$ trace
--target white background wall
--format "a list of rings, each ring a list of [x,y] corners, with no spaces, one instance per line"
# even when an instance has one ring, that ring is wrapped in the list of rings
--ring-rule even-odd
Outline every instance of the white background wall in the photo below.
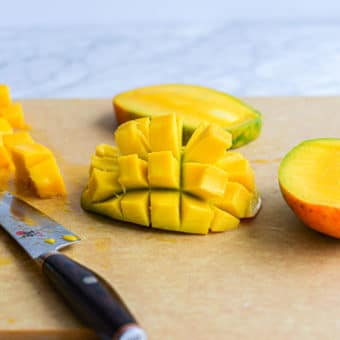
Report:
[[[256,21],[271,20],[312,20],[323,21],[327,20],[334,21],[340,18],[340,0],[334,0],[287,0],[283,1],[267,0],[204,0],[122,0],[118,1],[112,0],[0,0],[0,26],[8,25],[45,24],[60,25],[79,24],[109,24],[115,21],[123,22],[130,21],[187,21],[192,22],[217,20],[221,21],[248,20]]]

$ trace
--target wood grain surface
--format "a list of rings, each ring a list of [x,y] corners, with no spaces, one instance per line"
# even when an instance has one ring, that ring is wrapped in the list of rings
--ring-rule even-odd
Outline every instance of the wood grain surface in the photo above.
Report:
[[[277,170],[281,159],[288,150],[303,139],[321,137],[336,137],[340,135],[340,98],[247,98],[248,102],[263,112],[264,125],[262,134],[258,140],[240,149],[250,160],[255,169],[258,186],[263,198],[263,207],[256,219],[242,223],[238,230],[204,236],[186,235],[164,232],[113,221],[83,212],[79,205],[79,197],[86,183],[89,159],[98,143],[112,143],[115,124],[110,99],[94,100],[23,100],[27,121],[33,126],[32,135],[36,140],[49,146],[55,153],[66,180],[69,195],[67,199],[39,200],[26,195],[27,200],[79,235],[84,240],[64,251],[67,255],[95,270],[115,287],[152,339],[317,339],[332,339],[340,336],[340,241],[324,236],[305,227],[292,213],[282,199],[277,182]],[[0,339],[93,339],[94,335],[82,325],[51,288],[36,266],[4,232],[0,230]]]

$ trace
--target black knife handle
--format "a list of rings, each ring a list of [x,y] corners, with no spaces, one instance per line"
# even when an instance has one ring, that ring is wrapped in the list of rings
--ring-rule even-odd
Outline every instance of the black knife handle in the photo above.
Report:
[[[138,326],[134,318],[113,288],[95,273],[64,255],[57,252],[46,254],[41,256],[42,270],[59,293],[63,296],[67,303],[81,319],[94,329],[100,339],[104,340],[113,339],[119,339],[126,340],[130,339],[139,340],[145,340],[146,336],[142,329]]]

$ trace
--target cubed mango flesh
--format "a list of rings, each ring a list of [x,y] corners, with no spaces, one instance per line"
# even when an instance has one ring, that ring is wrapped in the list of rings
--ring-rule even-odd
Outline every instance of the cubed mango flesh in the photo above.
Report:
[[[96,155],[91,158],[91,172],[88,184],[82,195],[81,204],[84,209],[116,219],[165,230],[197,234],[206,234],[210,231],[217,232],[235,229],[240,224],[240,218],[253,217],[260,207],[261,202],[255,187],[253,173],[248,161],[241,154],[225,152],[231,145],[231,135],[216,125],[202,124],[193,134],[186,147],[181,146],[182,123],[174,114],[170,115],[139,119],[121,125],[115,134],[118,150],[113,152],[108,146],[101,145],[96,148]],[[102,166],[103,159],[109,166]],[[112,158],[107,157],[110,152]],[[121,187],[117,186],[117,180]]]
[[[2,107],[7,106],[11,104],[11,101],[10,90],[8,86],[4,84],[0,84],[0,107]]]

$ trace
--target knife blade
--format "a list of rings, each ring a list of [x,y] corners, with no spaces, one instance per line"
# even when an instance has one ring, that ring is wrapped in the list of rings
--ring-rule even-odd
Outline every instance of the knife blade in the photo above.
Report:
[[[96,273],[59,252],[61,248],[79,242],[81,238],[26,202],[8,192],[0,192],[0,224],[17,242],[41,267],[43,272],[57,291],[61,294],[71,309],[88,325],[95,330],[100,339],[105,340],[109,339],[128,340],[147,340],[146,334],[136,321],[120,297],[108,283]]]

